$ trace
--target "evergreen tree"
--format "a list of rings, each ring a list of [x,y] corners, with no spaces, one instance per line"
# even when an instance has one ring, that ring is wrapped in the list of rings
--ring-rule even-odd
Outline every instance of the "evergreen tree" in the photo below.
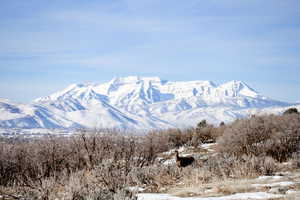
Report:
[[[290,108],[286,110],[283,114],[283,115],[297,113],[295,114],[299,114],[298,110],[296,109],[298,108]]]

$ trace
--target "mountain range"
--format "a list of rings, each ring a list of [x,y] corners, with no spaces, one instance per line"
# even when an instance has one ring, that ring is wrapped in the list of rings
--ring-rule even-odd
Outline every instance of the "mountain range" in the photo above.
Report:
[[[242,81],[232,81],[219,85],[216,84],[211,81],[172,81],[162,80],[157,77],[144,77],[128,76],[130,77],[115,78],[108,82],[100,84],[73,84],[61,91],[55,93],[48,96],[39,98],[27,104],[15,103],[5,99],[0,99],[0,128],[7,129],[33,129],[37,128],[48,129],[102,128],[112,128],[135,129],[144,130],[194,126],[204,118],[210,123],[217,124],[223,121],[227,123],[239,118],[246,117],[253,114],[271,113],[278,114],[282,112],[291,106],[299,108],[299,104],[293,104],[272,99],[262,95]]]

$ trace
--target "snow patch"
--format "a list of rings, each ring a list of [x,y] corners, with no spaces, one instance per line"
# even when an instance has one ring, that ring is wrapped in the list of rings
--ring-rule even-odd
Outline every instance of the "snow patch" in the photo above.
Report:
[[[252,184],[252,186],[257,187],[279,187],[290,186],[295,184],[294,182],[290,182],[286,181],[284,182],[279,182],[267,184]]]
[[[264,192],[258,192],[254,193],[238,193],[233,195],[218,197],[190,197],[184,198],[172,196],[168,194],[154,194],[144,193],[138,194],[138,200],[241,200],[260,199],[264,199],[279,198],[283,196],[281,195],[271,194]]]

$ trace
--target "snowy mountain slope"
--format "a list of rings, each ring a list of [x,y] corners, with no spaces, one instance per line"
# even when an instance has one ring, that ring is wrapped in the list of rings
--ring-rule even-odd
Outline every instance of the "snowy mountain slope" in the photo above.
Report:
[[[123,128],[145,129],[193,126],[198,122],[203,119],[216,124],[222,121],[229,122],[237,118],[244,117],[258,113],[271,112],[273,111],[279,113],[285,110],[291,104],[274,100],[266,97],[260,94],[245,83],[238,81],[232,81],[219,85],[217,85],[210,81],[170,81],[162,80],[157,77],[143,77],[129,76],[131,77],[115,78],[106,83],[100,84],[73,84],[63,90],[48,96],[37,99],[29,105],[12,103],[6,100],[0,100],[0,127],[47,128],[67,128],[80,126],[91,128],[112,128],[116,127]]]
[[[232,81],[218,86],[210,81],[199,81],[177,82],[163,81],[156,77],[141,78],[139,77],[126,77],[124,78],[118,78],[113,80],[106,84],[95,85],[94,91],[100,94],[107,96],[111,104],[123,108],[128,111],[135,111],[134,106],[138,104],[141,105],[148,105],[161,102],[174,101],[183,103],[185,101],[185,105],[189,107],[189,103],[193,104],[192,108],[207,106],[226,106],[230,105],[232,107],[262,107],[278,105],[282,106],[288,104],[270,99],[261,95],[241,81]]]
[[[25,105],[27,104],[21,104],[13,103],[7,100],[0,99],[0,127],[3,128],[71,128],[80,127],[80,125],[69,120],[63,116],[50,110],[43,106],[31,104]]]
[[[83,85],[85,84],[73,84],[62,91],[46,97],[35,100],[35,103],[41,105],[45,106],[51,110],[56,110],[56,112],[64,113],[67,118],[85,127],[92,128],[117,128],[129,128],[144,129],[155,128],[162,125],[165,126],[164,122],[155,121],[154,119],[143,119],[136,115],[129,113],[109,104],[109,98],[102,94],[98,93],[94,90],[97,85],[91,84]]]
[[[257,115],[272,114],[277,115],[281,114],[285,111],[290,108],[296,108],[299,112],[300,110],[300,106],[299,104],[295,104],[295,105],[284,107],[271,107],[260,109],[241,110],[240,112],[242,113],[246,113],[246,112],[250,113],[247,115],[251,115],[255,114]]]

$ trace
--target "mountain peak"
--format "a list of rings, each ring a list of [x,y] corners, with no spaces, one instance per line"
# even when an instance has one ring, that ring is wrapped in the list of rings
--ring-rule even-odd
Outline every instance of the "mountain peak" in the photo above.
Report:
[[[245,87],[243,86],[250,88],[245,82],[237,80],[234,80],[230,81],[224,84],[233,85],[239,87]]]
[[[241,96],[246,96],[250,97],[255,98],[261,95],[257,92],[245,83],[246,82],[236,80],[232,80],[219,86],[220,89],[224,91],[225,91],[226,94],[233,97],[236,96],[243,95]]]
[[[76,83],[69,85],[68,88],[73,88],[78,87],[79,88],[87,86],[85,85],[87,84],[79,83]]]
[[[162,80],[158,77],[149,77],[133,76],[128,76],[126,77],[117,77],[113,79],[110,82],[112,83],[123,84],[134,83],[132,84],[136,83],[139,83],[140,81],[149,82],[161,82]]]

